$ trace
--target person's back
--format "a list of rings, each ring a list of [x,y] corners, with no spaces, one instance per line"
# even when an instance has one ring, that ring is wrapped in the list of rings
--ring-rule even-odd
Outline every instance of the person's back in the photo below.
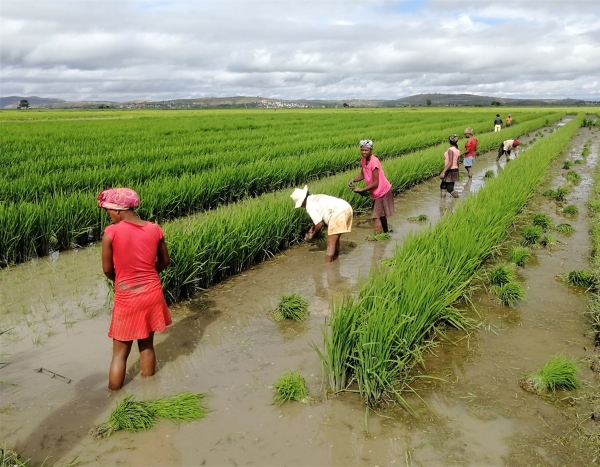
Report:
[[[502,123],[502,119],[501,119],[499,114],[497,114],[495,119],[494,122],[494,131],[497,132],[501,130]]]
[[[495,125],[501,125],[502,123],[502,119],[499,117],[497,117],[494,122]]]

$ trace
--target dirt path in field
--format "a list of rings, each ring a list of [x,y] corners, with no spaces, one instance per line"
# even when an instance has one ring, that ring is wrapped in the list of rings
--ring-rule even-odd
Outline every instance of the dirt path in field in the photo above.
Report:
[[[105,284],[95,272],[100,270],[97,247],[23,265],[0,273],[3,322],[12,322],[14,327],[3,344],[3,362],[11,363],[0,371],[0,379],[19,386],[0,385],[2,400],[0,434],[8,445],[16,445],[39,463],[49,455],[61,465],[77,458],[93,465],[452,465],[582,465],[583,445],[562,446],[566,423],[585,403],[576,401],[573,407],[561,407],[522,392],[515,382],[558,350],[580,358],[591,345],[582,311],[586,305],[582,294],[554,281],[556,273],[587,267],[588,247],[585,206],[598,149],[598,136],[586,165],[574,166],[584,178],[568,201],[579,206],[579,218],[570,221],[577,229],[556,252],[540,251],[522,272],[529,298],[514,311],[495,306],[486,294],[475,294],[473,300],[486,326],[472,334],[447,333],[456,344],[443,343],[426,360],[428,374],[446,378],[447,383],[423,382],[420,394],[432,409],[426,409],[416,398],[411,400],[420,417],[415,418],[398,408],[370,414],[367,431],[364,407],[356,395],[348,394],[327,400],[322,397],[320,364],[309,343],[322,344],[320,328],[332,299],[356,290],[360,275],[366,275],[372,263],[388,256],[407,233],[424,227],[405,219],[425,213],[433,223],[465,197],[482,187],[486,170],[501,171],[505,163],[495,164],[493,152],[479,158],[473,182],[461,181],[462,198],[440,202],[437,180],[426,182],[396,197],[393,241],[382,243],[364,242],[371,229],[368,219],[357,219],[353,234],[343,236],[343,254],[335,264],[324,265],[324,250],[318,245],[296,247],[207,291],[196,299],[172,310],[177,322],[158,338],[159,371],[154,378],[142,380],[133,364],[124,390],[116,395],[106,393],[106,371],[112,349],[105,335],[109,319]],[[203,421],[177,427],[167,421],[149,433],[120,433],[106,440],[95,441],[86,433],[93,424],[103,421],[123,394],[137,394],[144,398],[158,397],[183,390],[208,392],[211,411]],[[300,369],[317,401],[313,405],[287,404],[278,409],[270,405],[272,393],[269,387],[285,369]],[[265,316],[286,293],[299,293],[310,301],[311,318],[304,324],[276,324]],[[32,370],[42,366],[74,380],[70,384]],[[590,136],[584,129],[573,144],[577,153]],[[594,384],[592,372],[581,373],[585,380]],[[553,203],[541,202],[544,210],[554,210]],[[560,178],[561,169],[552,170]]]

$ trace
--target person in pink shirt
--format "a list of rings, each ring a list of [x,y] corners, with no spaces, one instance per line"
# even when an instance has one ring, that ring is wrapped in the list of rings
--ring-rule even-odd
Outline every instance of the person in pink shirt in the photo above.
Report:
[[[459,138],[457,134],[452,134],[449,138],[450,147],[444,154],[445,163],[444,168],[440,174],[441,184],[440,183],[441,198],[446,198],[446,192],[451,194],[452,197],[457,198],[459,197],[458,192],[454,190],[455,182],[459,181],[459,158],[460,152],[458,149],[458,142]]]
[[[98,206],[107,212],[113,223],[106,228],[102,240],[102,268],[106,277],[114,283],[114,303],[108,337],[113,339],[113,354],[109,372],[109,390],[117,390],[121,388],[125,379],[127,359],[131,350],[133,341],[137,339],[140,357],[140,371],[142,377],[152,376],[155,372],[156,360],[153,343],[154,333],[164,331],[171,322],[171,317],[163,294],[161,282],[158,274],[168,266],[170,260],[162,229],[156,224],[140,219],[132,210],[139,205],[139,198],[135,191],[127,188],[115,188],[102,191],[98,196]]]
[[[373,212],[372,217],[374,221],[374,233],[376,234],[389,232],[387,218],[392,216],[394,212],[394,203],[392,185],[385,176],[383,169],[379,160],[376,156],[372,154],[373,148],[373,140],[360,140],[361,162],[361,173],[348,183],[348,187],[356,193],[364,194],[369,193],[373,201]],[[363,188],[354,187],[354,182],[364,180],[366,186]]]

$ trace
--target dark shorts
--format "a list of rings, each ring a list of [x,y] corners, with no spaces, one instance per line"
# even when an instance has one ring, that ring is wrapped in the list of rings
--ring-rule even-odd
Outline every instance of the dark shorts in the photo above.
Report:
[[[393,191],[391,188],[387,193],[380,198],[373,200],[373,213],[372,218],[391,217],[394,213],[394,204]]]
[[[445,190],[450,193],[454,191],[455,182],[459,181],[459,169],[451,169],[447,171],[446,175],[440,184],[440,189]]]

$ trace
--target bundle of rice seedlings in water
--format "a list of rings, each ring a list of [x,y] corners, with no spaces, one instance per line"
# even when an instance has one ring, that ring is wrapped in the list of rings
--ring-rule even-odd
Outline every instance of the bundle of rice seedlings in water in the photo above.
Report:
[[[534,215],[533,220],[533,224],[534,226],[538,226],[545,230],[546,230],[552,227],[552,219],[548,216],[542,213],[539,213]]]
[[[383,232],[375,235],[368,236],[367,239],[369,241],[386,241],[391,239],[391,235],[388,233]]]
[[[556,189],[553,198],[557,201],[563,201],[570,192],[570,188],[564,186]]]
[[[522,267],[529,258],[531,253],[528,249],[521,246],[515,246],[510,249],[509,255],[509,260],[510,262]]]
[[[500,264],[493,269],[488,272],[487,275],[488,280],[491,286],[495,287],[499,287],[509,282],[513,279],[514,273],[514,265],[510,264]]]
[[[309,315],[308,306],[308,302],[300,296],[296,294],[283,296],[280,301],[276,309],[270,313],[272,318],[276,321],[282,321],[286,319],[291,319],[295,321],[303,321],[307,319]]]
[[[428,216],[424,214],[419,214],[418,216],[406,218],[410,222],[425,222],[429,220]]]
[[[157,418],[166,418],[176,422],[186,422],[201,419],[205,416],[207,409],[203,402],[206,394],[200,393],[183,392],[170,397],[162,398],[146,402],[146,406],[152,411]]]
[[[555,226],[555,230],[560,233],[567,234],[571,233],[575,230],[570,223],[562,223]]]
[[[523,379],[519,381],[520,386],[525,390],[529,392],[540,394],[548,390],[570,390],[579,388],[580,384],[577,375],[578,365],[572,360],[562,356],[554,356],[537,371],[528,375]]]
[[[0,467],[27,467],[30,459],[26,459],[20,454],[13,450],[4,447],[0,447]]]
[[[567,170],[570,169],[570,168],[572,164],[573,163],[569,161],[565,161],[563,165],[563,169]]]
[[[562,213],[566,214],[570,214],[574,215],[579,213],[578,207],[574,205],[569,205],[564,207],[563,206]]]
[[[581,159],[576,159],[575,161],[574,159],[574,164],[577,165],[582,164],[585,162]]]
[[[533,245],[537,242],[544,232],[543,228],[537,225],[531,226],[526,226],[522,228],[521,234],[523,238],[523,245]]]
[[[565,176],[568,181],[572,183],[578,183],[581,181],[581,177],[579,173],[576,172],[571,170],[572,171],[567,172],[566,176]]]
[[[493,170],[487,170],[484,175],[484,178],[491,179],[489,178],[494,178],[495,174]]]
[[[539,244],[547,248],[551,248],[557,244],[557,240],[556,239],[553,235],[546,233],[539,240]]]
[[[298,372],[287,371],[287,373],[280,377],[274,386],[274,395],[273,404],[280,405],[287,401],[296,401],[304,403],[310,403],[312,400],[308,393],[308,391],[305,380]]]
[[[546,197],[554,198],[556,191],[551,189],[550,189],[543,191],[542,195]]]
[[[517,302],[523,299],[525,295],[525,291],[523,285],[518,282],[514,281],[510,281],[497,288],[498,298],[501,303],[506,306],[512,307],[516,306]]]
[[[588,288],[591,288],[595,286],[597,282],[596,277],[591,271],[585,270],[573,270],[566,274],[561,275],[562,280],[570,285]]]
[[[111,414],[107,422],[94,427],[90,432],[91,436],[96,439],[100,439],[111,435],[120,430],[139,431],[149,430],[155,426],[157,419],[154,412],[144,403],[135,399],[135,396],[130,395],[118,404]]]

